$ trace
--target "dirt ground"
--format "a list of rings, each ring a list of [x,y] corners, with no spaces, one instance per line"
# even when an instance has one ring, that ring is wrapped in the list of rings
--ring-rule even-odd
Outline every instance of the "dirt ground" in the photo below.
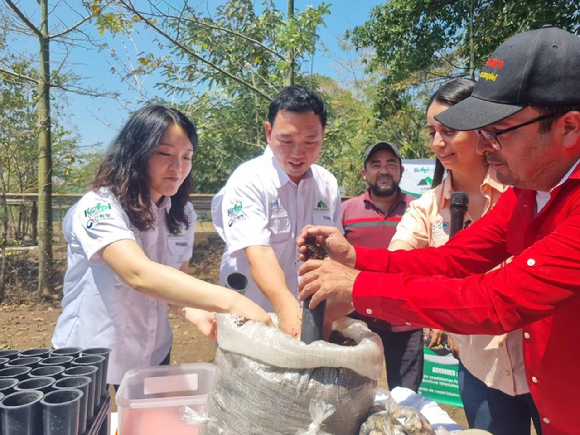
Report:
[[[44,347],[51,347],[51,338],[57,318],[61,312],[60,301],[56,300],[52,302],[34,302],[31,298],[21,295],[10,302],[0,304],[0,350],[12,348],[25,349]],[[171,354],[171,364],[177,364],[190,362],[212,362],[215,356],[215,344],[199,334],[196,328],[180,317],[171,313],[169,315],[174,335],[174,342]],[[197,232],[193,256],[190,266],[190,274],[206,281],[217,283],[219,276],[219,266],[223,247],[223,243],[217,234],[210,232]],[[467,428],[467,423],[462,409],[449,406],[441,405],[456,422]],[[387,389],[385,374],[378,385]]]

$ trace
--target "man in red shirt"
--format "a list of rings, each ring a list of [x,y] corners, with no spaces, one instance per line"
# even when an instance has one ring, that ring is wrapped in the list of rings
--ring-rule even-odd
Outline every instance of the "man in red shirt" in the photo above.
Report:
[[[351,244],[373,248],[387,248],[408,205],[415,198],[402,192],[399,186],[404,169],[397,147],[387,142],[379,142],[366,149],[361,175],[369,186],[365,193],[342,203],[342,222],[346,238]],[[350,316],[366,322],[371,330],[379,335],[383,343],[388,383],[390,389],[400,386],[412,389],[417,392],[422,379],[424,358],[422,329],[412,326],[392,324],[386,321],[355,312]]]
[[[558,28],[546,27],[515,35],[498,47],[484,67],[472,96],[438,115],[437,120],[454,130],[479,130],[478,150],[496,170],[499,181],[514,186],[505,192],[491,211],[440,248],[392,252],[351,246],[339,232],[326,227],[306,228],[298,241],[300,246],[306,233],[314,234],[328,250],[332,261],[309,261],[302,266],[301,300],[313,294],[311,308],[326,299],[336,304],[353,304],[357,311],[393,322],[441,329],[464,334],[499,334],[521,328],[526,371],[531,392],[541,418],[543,435],[578,434],[580,377],[576,366],[580,355],[580,220],[580,38]],[[514,260],[502,268],[485,273],[511,256]]]

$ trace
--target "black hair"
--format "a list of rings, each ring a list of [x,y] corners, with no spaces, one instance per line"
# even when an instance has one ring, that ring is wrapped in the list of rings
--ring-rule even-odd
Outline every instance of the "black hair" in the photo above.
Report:
[[[285,88],[270,102],[268,118],[272,127],[279,111],[284,110],[294,112],[306,112],[310,111],[319,116],[322,126],[326,127],[327,115],[323,100],[317,92],[309,88],[301,86],[290,86]]]
[[[569,112],[574,111],[580,111],[580,106],[576,105],[572,106],[531,106],[543,115],[552,114],[553,116],[546,119],[541,120],[539,123],[539,133],[546,133],[550,130],[553,123],[556,119],[564,115]]]
[[[155,216],[150,203],[150,194],[149,179],[146,168],[152,155],[156,152],[160,141],[167,128],[173,125],[177,125],[181,127],[188,137],[195,151],[198,139],[195,127],[191,121],[182,113],[177,110],[160,105],[149,105],[133,113],[112,143],[107,152],[92,183],[92,188],[96,190],[102,187],[108,188],[115,196],[128,216],[131,224],[141,231],[151,229]],[[185,210],[192,185],[191,170],[179,188],[176,194],[171,197],[171,208],[167,216],[168,229],[174,234],[178,229],[179,223],[183,223],[187,228],[189,224]]]
[[[468,98],[472,93],[475,87],[476,82],[470,79],[462,78],[455,78],[443,84],[431,97],[427,106],[427,111],[433,102],[452,106]],[[436,157],[435,166],[435,171],[432,184],[432,189],[440,184],[441,184],[445,171],[445,169],[441,162]]]

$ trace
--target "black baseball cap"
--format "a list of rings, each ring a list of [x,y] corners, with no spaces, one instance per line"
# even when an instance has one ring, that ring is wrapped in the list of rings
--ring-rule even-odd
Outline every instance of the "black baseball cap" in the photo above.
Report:
[[[542,106],[572,106],[580,103],[580,37],[556,27],[544,26],[543,28],[517,34],[509,38],[495,50],[482,70],[474,90],[471,96],[437,115],[434,119],[455,130],[474,130],[500,121],[522,110],[529,105]]]
[[[371,154],[377,151],[382,150],[387,150],[392,152],[399,159],[400,163],[402,160],[401,156],[396,146],[392,144],[385,141],[382,141],[368,147],[365,152],[363,165],[366,165],[366,163]]]

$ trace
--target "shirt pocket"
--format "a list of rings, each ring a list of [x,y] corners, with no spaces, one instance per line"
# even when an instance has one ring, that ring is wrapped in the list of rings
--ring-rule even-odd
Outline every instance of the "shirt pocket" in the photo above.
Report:
[[[171,266],[179,268],[184,261],[190,257],[192,249],[192,246],[190,242],[186,237],[169,237],[167,241],[168,258]]]
[[[321,226],[334,226],[334,222],[332,214],[330,212],[324,211],[326,212],[313,212],[312,218],[312,222],[314,225]]]
[[[282,215],[280,216],[271,217],[269,223],[269,227],[271,235],[271,243],[278,243],[286,241],[287,239],[291,237],[291,223],[288,215]]]

